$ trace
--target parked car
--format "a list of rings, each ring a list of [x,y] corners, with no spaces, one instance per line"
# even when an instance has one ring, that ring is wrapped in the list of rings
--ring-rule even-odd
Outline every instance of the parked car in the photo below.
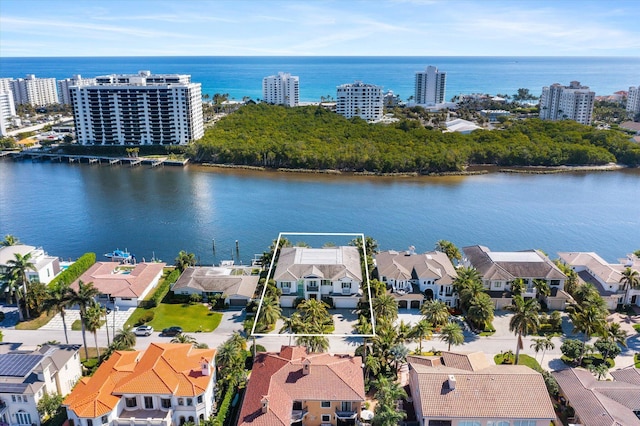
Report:
[[[176,326],[172,326],[167,328],[163,329],[161,334],[165,336],[175,336],[182,333],[183,331],[181,327]]]
[[[138,327],[134,330],[135,335],[138,336],[148,336],[152,334],[154,330],[153,327],[147,325],[143,325]]]

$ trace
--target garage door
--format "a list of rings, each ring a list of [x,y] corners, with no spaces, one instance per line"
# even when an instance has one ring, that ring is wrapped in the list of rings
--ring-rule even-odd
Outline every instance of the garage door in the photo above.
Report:
[[[232,307],[245,307],[247,303],[247,300],[245,299],[229,299],[229,305]]]
[[[336,308],[356,308],[359,299],[352,297],[347,298],[345,297],[334,297],[333,300],[335,309]]]

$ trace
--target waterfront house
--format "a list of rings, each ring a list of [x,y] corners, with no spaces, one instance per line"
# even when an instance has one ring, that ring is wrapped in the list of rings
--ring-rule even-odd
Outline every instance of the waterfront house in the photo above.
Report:
[[[259,275],[232,275],[233,271],[240,270],[224,267],[187,267],[176,282],[172,285],[172,291],[176,294],[190,295],[195,294],[201,295],[205,301],[217,295],[221,295],[224,299],[225,303],[232,307],[245,307],[254,296],[259,279]]]
[[[364,380],[362,369],[362,358],[357,356],[322,353],[308,354],[303,347],[282,346],[280,353],[258,353],[255,359],[242,405],[238,422],[239,426],[310,426],[331,425],[336,426],[355,425],[360,416],[362,404],[365,400]]]
[[[80,358],[78,352],[80,345],[43,345],[35,350],[27,350],[21,349],[21,343],[0,343],[0,425],[41,425],[41,419],[36,407],[38,403],[46,393],[50,395],[57,394],[64,396],[70,392],[82,375],[81,370]]]
[[[70,285],[74,289],[78,290],[78,281],[82,280],[85,284],[91,282],[100,293],[97,299],[100,303],[114,302],[119,307],[136,307],[158,283],[162,275],[166,263],[141,263],[134,265],[123,265],[118,262],[96,262],[77,280]]]
[[[551,289],[551,295],[543,298],[549,309],[559,310],[564,309],[566,302],[570,297],[564,290],[564,284],[567,278],[565,274],[544,254],[538,250],[529,250],[509,252],[492,252],[487,247],[476,245],[462,248],[464,254],[463,265],[469,267],[474,267],[482,277],[483,285],[490,295],[496,309],[501,309],[512,303],[511,283],[518,278],[524,280],[525,288],[521,296],[526,297],[538,297],[535,281],[540,280],[545,281]]]
[[[623,259],[619,259],[619,263],[611,264],[593,252],[560,252],[558,254],[561,261],[572,268],[578,275],[579,282],[592,284],[598,291],[607,304],[608,309],[615,310],[618,304],[629,304],[640,306],[640,288],[634,289],[625,289],[621,281],[623,276],[622,272],[628,267],[640,272],[640,259],[636,256],[632,254]]]
[[[188,421],[197,425],[210,417],[214,410],[215,370],[215,349],[195,349],[192,344],[151,343],[145,351],[115,351],[110,358],[101,365],[91,377],[84,377],[63,402],[69,419],[76,426],[94,426],[145,425],[164,426],[181,425]]]
[[[630,367],[610,372],[614,381],[598,381],[590,371],[580,368],[568,368],[551,373],[558,383],[563,402],[573,408],[574,416],[568,419],[570,424],[577,424],[599,426],[621,425],[628,426],[640,426],[640,369]]]
[[[9,260],[16,260],[15,254],[23,256],[30,254],[30,262],[34,264],[34,270],[27,270],[27,275],[30,280],[40,282],[47,285],[61,270],[58,257],[50,256],[40,247],[36,247],[28,245],[19,244],[10,246],[0,247],[0,275],[5,274],[9,267]]]
[[[448,257],[444,253],[435,251],[417,254],[412,246],[406,252],[400,252],[391,250],[380,252],[375,255],[376,272],[379,280],[387,285],[398,304],[399,308],[420,308],[425,300],[440,300],[450,307],[455,307],[458,297],[453,288],[453,283],[457,276],[456,270]]]
[[[356,247],[346,246],[338,247],[314,248],[300,247],[287,247],[281,248],[273,277],[278,288],[282,290],[280,301],[281,307],[292,307],[296,298],[325,300],[337,308],[355,308],[362,294],[361,286],[363,280],[359,252]]]
[[[556,420],[556,415],[541,374],[524,365],[490,365],[484,353],[457,353],[444,351],[441,356],[408,356],[410,389],[417,420],[421,426],[470,426],[474,425],[515,426],[548,426],[551,420]]]

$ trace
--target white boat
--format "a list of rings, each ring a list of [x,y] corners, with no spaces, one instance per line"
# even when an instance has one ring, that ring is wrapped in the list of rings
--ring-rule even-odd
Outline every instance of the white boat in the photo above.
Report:
[[[112,252],[103,255],[113,261],[122,262],[130,262],[135,259],[135,255],[130,254],[126,249],[124,250],[117,249]]]

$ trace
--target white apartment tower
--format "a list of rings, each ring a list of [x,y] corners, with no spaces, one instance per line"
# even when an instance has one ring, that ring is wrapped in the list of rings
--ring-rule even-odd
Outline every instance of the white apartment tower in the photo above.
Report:
[[[0,92],[12,92],[12,83],[10,83],[14,80],[11,78],[0,78]]]
[[[96,78],[82,78],[81,75],[75,75],[71,78],[69,78],[62,80],[58,80],[57,82],[59,98],[61,104],[67,104],[67,105],[71,103],[70,96],[69,88],[74,86],[96,85]]]
[[[70,97],[74,115],[77,139],[81,144],[114,145],[162,144],[167,145],[185,144],[204,136],[202,108],[201,83],[191,83],[190,75],[168,74],[152,74],[148,71],[141,71],[137,74],[111,75],[96,77],[96,85],[70,87]]]
[[[0,136],[3,137],[7,135],[7,126],[10,122],[12,117],[16,115],[16,113],[13,96],[11,91],[0,91]]]
[[[55,78],[37,78],[32,74],[28,74],[25,79],[17,79],[11,81],[13,96],[16,105],[29,104],[35,106],[44,106],[59,103]]]
[[[369,121],[377,120],[383,117],[383,100],[382,87],[370,84],[363,83],[359,80],[354,83],[341,85],[337,87],[337,97],[336,112],[341,115],[347,118],[351,118],[357,116]]]
[[[572,81],[569,86],[563,86],[556,83],[548,87],[543,87],[540,102],[540,111],[539,115],[541,119],[555,121],[569,119],[585,125],[590,125],[591,123],[595,97],[595,93],[586,86],[581,86],[578,81]]]
[[[626,110],[629,116],[633,118],[640,113],[640,85],[633,87],[635,86],[630,87],[628,93]]]
[[[293,107],[299,105],[299,76],[292,76],[288,73],[279,72],[277,76],[274,75],[263,78],[262,89],[264,101],[270,104],[275,104]]]
[[[434,66],[428,66],[425,71],[420,71],[415,73],[415,94],[414,96],[416,104],[433,105],[445,102],[446,76],[446,72],[440,71]]]

